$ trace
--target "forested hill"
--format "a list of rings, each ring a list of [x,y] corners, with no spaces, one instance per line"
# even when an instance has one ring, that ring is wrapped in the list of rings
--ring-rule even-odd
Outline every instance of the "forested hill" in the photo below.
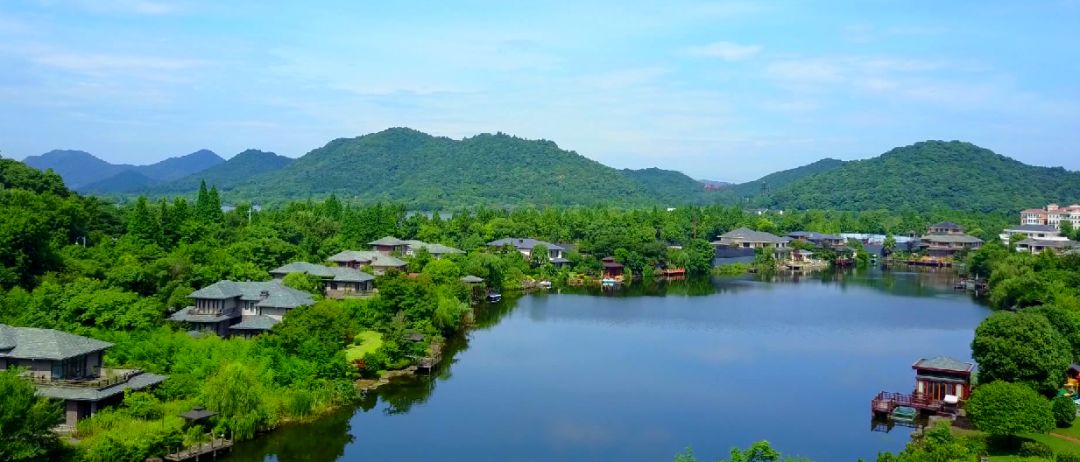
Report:
[[[223,188],[228,196],[261,200],[302,198],[334,194],[338,196],[401,201],[413,207],[451,207],[480,205],[509,206],[532,205],[577,205],[610,204],[629,205],[664,204],[664,199],[650,192],[657,189],[656,184],[639,182],[636,178],[653,177],[652,173],[628,175],[573,152],[560,149],[553,141],[527,140],[503,134],[484,134],[461,140],[433,136],[407,128],[393,128],[384,131],[350,139],[338,139],[310,152],[283,169],[259,176],[230,190]],[[687,197],[678,202],[691,202],[695,197]],[[665,189],[662,196],[672,198]]]
[[[776,189],[781,188],[791,183],[804,178],[833,170],[842,166],[846,162],[831,158],[826,158],[812,163],[794,168],[773,173],[756,180],[729,186],[723,189],[727,200],[731,202],[741,201],[747,198],[756,197]]]
[[[771,207],[787,209],[824,209],[857,210],[886,209],[897,210],[909,208],[917,210],[945,209],[975,211],[1014,211],[1053,202],[1074,202],[1080,199],[1080,173],[1057,168],[1031,166],[966,142],[925,141],[891,150],[875,158],[847,162],[837,168],[799,179],[779,188],[772,189],[758,202]]]
[[[713,202],[719,198],[720,194],[714,191],[706,191],[705,183],[694,179],[681,172],[661,169],[655,167],[635,170],[631,169],[624,169],[619,172],[630,178],[642,186],[648,195],[662,203],[671,205],[689,203],[695,204]]]
[[[182,194],[197,191],[202,181],[222,189],[228,190],[257,176],[282,169],[292,163],[293,159],[273,153],[252,149],[248,149],[236,155],[224,162],[177,180],[150,188],[150,192],[164,194]]]

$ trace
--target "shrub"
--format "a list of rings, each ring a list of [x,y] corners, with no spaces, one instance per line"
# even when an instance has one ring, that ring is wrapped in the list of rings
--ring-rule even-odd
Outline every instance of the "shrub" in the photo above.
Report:
[[[1062,428],[1071,426],[1076,417],[1077,409],[1076,405],[1070,397],[1064,396],[1058,396],[1052,400],[1052,412],[1056,425]]]
[[[1026,441],[1021,444],[1018,452],[1020,456],[1031,457],[1040,457],[1049,459],[1053,457],[1053,452],[1049,446],[1044,443],[1035,441]]]

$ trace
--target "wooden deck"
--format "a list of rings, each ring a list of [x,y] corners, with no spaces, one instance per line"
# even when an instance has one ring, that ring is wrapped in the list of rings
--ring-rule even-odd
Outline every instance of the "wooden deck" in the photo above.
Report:
[[[943,406],[943,402],[939,400],[931,399],[915,394],[906,394],[881,391],[872,401],[872,413],[877,414],[890,415],[895,408],[901,406],[911,407],[920,411],[927,411],[936,413],[941,411]]]
[[[165,456],[165,460],[173,462],[194,461],[215,459],[222,453],[231,451],[233,444],[232,440],[217,438],[207,443],[182,449],[174,453]]]

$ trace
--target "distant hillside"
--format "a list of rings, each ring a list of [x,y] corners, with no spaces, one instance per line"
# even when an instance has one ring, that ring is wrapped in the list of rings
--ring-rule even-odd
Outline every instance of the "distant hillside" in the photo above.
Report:
[[[83,151],[63,150],[54,150],[39,156],[30,156],[23,160],[25,164],[43,171],[50,168],[60,175],[71,189],[82,192],[109,193],[118,193],[138,191],[151,185],[184,177],[224,162],[222,158],[211,151],[201,150],[184,156],[174,157],[149,165],[137,166],[126,164],[112,164]]]
[[[43,171],[50,168],[62,177],[67,186],[73,189],[108,178],[133,167],[129,165],[114,165],[83,151],[73,150],[54,150],[38,156],[30,156],[24,159],[22,163]]]
[[[11,189],[19,189],[41,193],[50,192],[60,196],[67,196],[71,193],[65,186],[61,177],[55,173],[43,172],[11,159],[0,158],[0,190]]]
[[[648,168],[639,170],[623,169],[621,173],[641,185],[649,196],[665,204],[702,203],[714,198],[715,194],[705,190],[705,184],[694,179],[680,172],[655,168]]]
[[[643,186],[619,171],[570,151],[562,150],[552,141],[522,139],[503,134],[484,134],[458,141],[429,135],[406,128],[396,128],[355,138],[335,140],[301,157],[285,168],[256,178],[235,188],[233,196],[254,199],[285,199],[334,194],[343,197],[357,197],[370,200],[387,199],[403,201],[415,207],[495,205],[599,204],[603,203],[634,204],[656,203]]]
[[[794,168],[773,173],[753,181],[738,184],[722,189],[730,201],[744,201],[748,198],[759,199],[762,194],[782,188],[791,183],[804,178],[837,169],[846,163],[838,159],[826,158],[809,164]]]
[[[966,142],[927,141],[893,149],[875,158],[844,163],[839,167],[791,182],[783,187],[772,188],[764,202],[773,207],[802,209],[813,208],[855,210],[912,208],[919,211],[939,208],[976,211],[1017,210],[1053,202],[1074,202],[1080,199],[1080,173],[1068,171],[1060,167],[1052,168],[1031,166]]]
[[[122,171],[106,179],[83,185],[78,188],[78,192],[90,194],[108,195],[134,193],[147,190],[155,185],[159,184],[159,181],[149,177],[133,169]]]
[[[135,167],[138,172],[152,179],[164,182],[179,179],[224,163],[224,159],[212,151],[203,149],[183,156],[169,158],[153,164]]]
[[[189,193],[197,190],[201,181],[205,181],[208,185],[215,185],[220,190],[231,190],[236,186],[257,176],[282,169],[291,164],[295,160],[270,152],[251,149],[242,152],[222,163],[174,181],[166,183],[151,189],[155,193]]]

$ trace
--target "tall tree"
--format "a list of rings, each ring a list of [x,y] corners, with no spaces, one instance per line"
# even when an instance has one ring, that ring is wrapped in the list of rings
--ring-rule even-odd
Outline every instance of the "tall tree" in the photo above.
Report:
[[[1044,315],[1033,312],[1024,311],[1018,312],[996,312],[984,320],[976,330],[972,346],[973,358],[979,363],[979,382],[986,383],[998,380],[1025,383],[1040,392],[1049,395],[1058,389],[1064,378],[1064,374],[1073,357],[1067,341],[1050,323]]]
[[[145,196],[140,196],[137,200],[128,221],[128,233],[132,236],[146,243],[159,243],[162,239],[161,228],[157,218],[150,209],[149,204]]]
[[[35,389],[33,385],[19,377],[19,371],[14,368],[0,372],[0,460],[9,461],[18,461],[41,460],[58,447],[58,439],[52,429],[63,421],[63,412],[59,404],[35,395]]]

